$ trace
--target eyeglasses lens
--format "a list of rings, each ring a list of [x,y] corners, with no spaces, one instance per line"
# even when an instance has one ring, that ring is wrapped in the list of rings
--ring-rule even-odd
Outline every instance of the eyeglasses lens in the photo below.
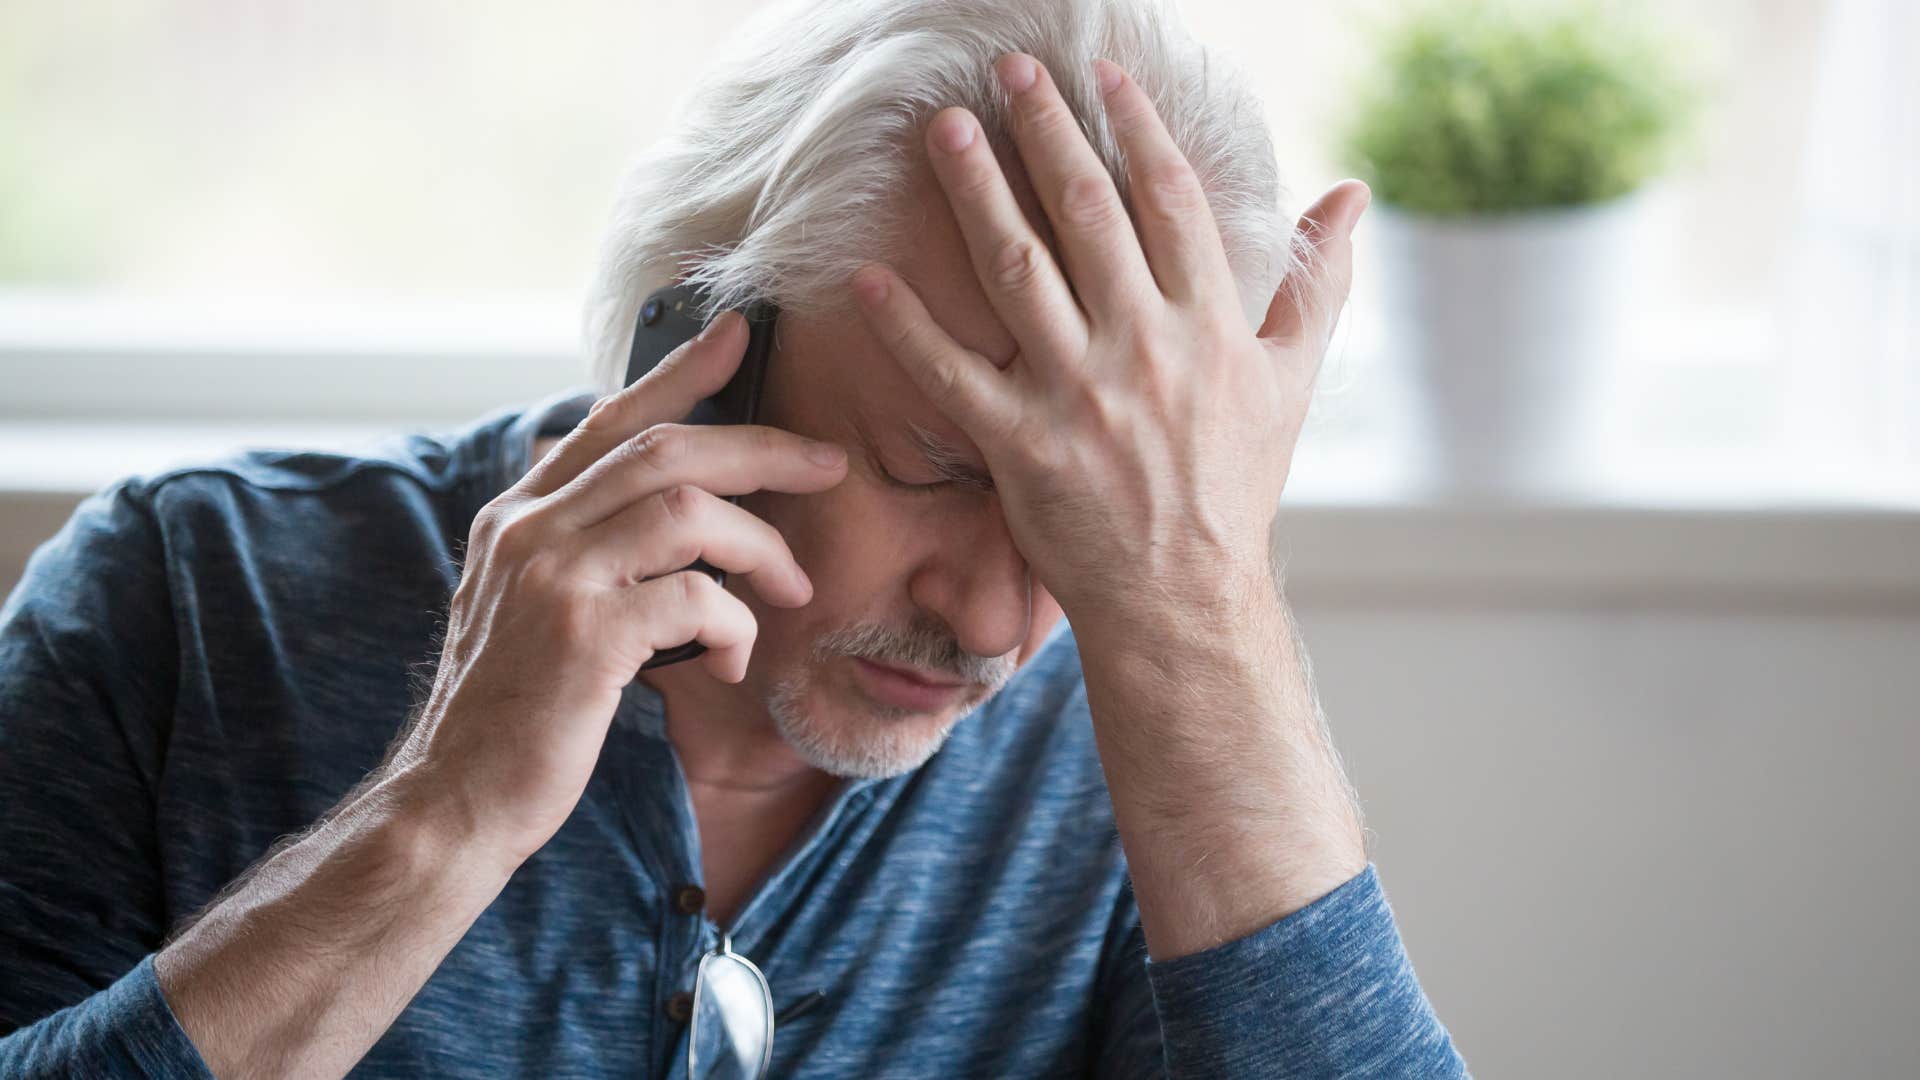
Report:
[[[758,970],[731,954],[710,954],[701,960],[691,1022],[689,1074],[694,1080],[760,1080],[765,1074],[773,1033],[773,1018],[768,986]]]

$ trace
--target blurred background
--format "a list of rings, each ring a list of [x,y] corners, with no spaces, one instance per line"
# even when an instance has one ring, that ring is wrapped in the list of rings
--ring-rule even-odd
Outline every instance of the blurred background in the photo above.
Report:
[[[1262,95],[1293,214],[1343,176],[1368,180],[1376,199],[1358,228],[1355,282],[1289,479],[1277,541],[1334,727],[1368,808],[1376,855],[1424,984],[1480,1077],[1920,1075],[1920,869],[1920,331],[1920,18],[1905,0],[1672,0],[1661,5],[1517,0],[1509,5],[1183,1],[1194,34],[1238,62]],[[739,0],[260,4],[221,0],[18,0],[0,5],[0,592],[83,495],[118,478],[249,446],[349,446],[396,429],[446,428],[585,380],[577,312],[623,163],[657,133],[706,51],[759,5]]]

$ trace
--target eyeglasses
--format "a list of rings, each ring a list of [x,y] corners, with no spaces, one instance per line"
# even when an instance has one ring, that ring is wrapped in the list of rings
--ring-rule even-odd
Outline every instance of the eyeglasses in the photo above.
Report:
[[[719,946],[702,957],[695,978],[688,1039],[688,1075],[691,1080],[732,1080],[746,1077],[762,1080],[768,1072],[774,1029],[827,1000],[823,989],[810,990],[789,1003],[778,1015],[774,1015],[768,984],[761,970],[743,955],[732,951],[730,933],[721,929]]]
[[[722,930],[717,948],[702,956],[695,978],[688,1044],[687,1072],[690,1080],[762,1080],[768,1073],[775,1023],[769,986],[761,970],[744,956],[732,951],[729,933]]]

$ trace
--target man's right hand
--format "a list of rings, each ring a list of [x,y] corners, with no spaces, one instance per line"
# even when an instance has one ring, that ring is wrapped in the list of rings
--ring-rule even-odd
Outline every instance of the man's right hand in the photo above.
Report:
[[[594,768],[621,693],[654,652],[697,639],[708,648],[699,660],[717,679],[742,680],[758,627],[747,606],[704,572],[684,569],[697,558],[746,580],[767,604],[798,607],[812,599],[812,585],[773,526],[722,497],[764,489],[807,494],[832,488],[845,477],[845,450],[772,427],[679,425],[696,404],[725,385],[739,365],[749,338],[743,316],[730,310],[634,385],[598,401],[585,419],[522,479],[486,505],[474,519],[432,693],[391,767],[418,771],[517,865],[546,842],[574,809]]]
[[[768,603],[797,606],[811,599],[811,586],[774,528],[722,498],[763,488],[812,493],[838,484],[846,467],[844,451],[826,464],[808,459],[802,437],[767,427],[672,424],[728,381],[745,351],[743,318],[726,313],[711,333],[678,350],[642,381],[608,398],[521,480],[476,515],[432,694],[392,755],[307,833],[261,859],[185,926],[154,958],[156,977],[183,1029],[216,1076],[341,1076],[363,1057],[527,857],[545,843],[572,811],[593,769],[622,690],[652,653],[696,638],[709,647],[702,663],[722,680],[742,679],[757,626],[745,605],[702,572],[681,570],[697,558],[745,578]]]

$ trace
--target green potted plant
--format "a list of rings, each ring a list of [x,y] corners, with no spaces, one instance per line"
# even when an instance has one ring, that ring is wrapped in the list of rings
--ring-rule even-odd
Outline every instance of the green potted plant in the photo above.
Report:
[[[1404,372],[1415,462],[1432,488],[1459,494],[1559,493],[1589,477],[1597,432],[1594,402],[1621,347],[1636,249],[1641,246],[1647,186],[1688,146],[1705,92],[1695,64],[1680,59],[1687,42],[1644,9],[1634,13],[1588,1],[1428,0],[1362,27],[1368,62],[1356,70],[1334,130],[1335,157],[1372,188],[1373,241],[1382,278],[1389,356]]]

